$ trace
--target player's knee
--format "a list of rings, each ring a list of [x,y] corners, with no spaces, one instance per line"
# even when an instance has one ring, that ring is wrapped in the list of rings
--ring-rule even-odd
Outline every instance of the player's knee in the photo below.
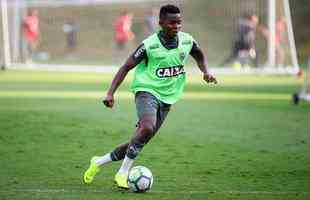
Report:
[[[155,131],[155,123],[148,121],[141,121],[140,124],[139,128],[141,133],[144,134],[148,134],[152,135]]]

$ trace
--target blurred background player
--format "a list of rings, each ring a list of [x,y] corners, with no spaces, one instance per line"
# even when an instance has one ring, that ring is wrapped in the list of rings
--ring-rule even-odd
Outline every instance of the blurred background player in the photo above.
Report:
[[[256,36],[256,29],[259,22],[259,20],[257,16],[253,14],[246,14],[238,20],[237,27],[237,37],[233,45],[232,52],[230,56],[226,59],[223,62],[220,66],[225,66],[229,64],[233,63],[235,68],[240,68],[238,67],[245,66],[250,61],[256,68],[258,65],[258,61],[257,54],[255,46]]]
[[[132,90],[135,94],[135,100],[138,117],[137,128],[129,142],[117,146],[113,151],[99,157],[93,157],[89,167],[84,174],[84,183],[91,183],[96,175],[100,170],[100,166],[110,162],[123,160],[122,164],[114,179],[118,186],[122,188],[128,188],[127,179],[129,171],[139,153],[143,148],[157,132],[166,118],[171,106],[179,100],[182,94],[185,83],[185,72],[184,67],[190,54],[195,60],[199,68],[203,74],[203,79],[208,83],[217,83],[216,79],[209,73],[206,58],[202,51],[191,35],[180,31],[182,25],[180,9],[173,5],[167,5],[160,8],[160,18],[159,22],[161,30],[146,38],[143,42],[129,58],[116,74],[103,102],[106,107],[112,108],[114,104],[114,93],[123,81],[130,70],[137,66],[132,84]]]
[[[159,19],[158,15],[159,11],[157,8],[153,7],[146,16],[144,22],[145,20],[144,33],[145,37],[147,37],[154,33],[158,27],[158,23]]]
[[[22,27],[23,33],[26,43],[26,62],[31,63],[33,59],[35,52],[36,47],[38,42],[39,34],[39,23],[38,10],[36,9],[29,9],[27,15],[23,20]]]
[[[70,20],[63,25],[63,30],[65,34],[66,40],[66,53],[65,57],[68,59],[72,59],[76,58],[75,51],[76,53],[77,47],[77,37],[79,29],[79,27],[77,23],[73,20]]]
[[[123,11],[120,15],[114,22],[113,24],[114,30],[114,38],[116,46],[116,55],[113,57],[118,58],[123,58],[124,55],[121,54],[126,54],[126,51],[125,51],[130,41],[132,41],[135,37],[135,36],[131,29],[132,28],[132,24],[133,14],[126,11]]]
[[[285,45],[287,46],[288,41],[284,39],[288,38],[286,36],[285,38],[286,30],[286,21],[284,16],[281,16],[279,20],[276,22],[275,39],[275,44],[276,62],[276,66],[280,67],[284,66],[285,62],[285,51],[283,46]],[[266,40],[267,41],[269,41],[270,33],[267,27],[262,25],[260,25],[259,28]]]

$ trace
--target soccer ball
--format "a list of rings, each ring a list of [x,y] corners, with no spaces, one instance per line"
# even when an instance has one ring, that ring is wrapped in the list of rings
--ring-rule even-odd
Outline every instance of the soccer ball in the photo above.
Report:
[[[143,166],[134,166],[130,171],[128,177],[128,184],[130,188],[133,192],[145,192],[152,188],[153,180],[153,176],[150,170],[147,168]]]

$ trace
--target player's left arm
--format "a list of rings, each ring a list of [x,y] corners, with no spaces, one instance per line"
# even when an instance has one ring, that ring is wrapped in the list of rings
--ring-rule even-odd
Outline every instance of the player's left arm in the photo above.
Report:
[[[215,76],[214,76],[209,72],[208,68],[208,64],[207,59],[205,55],[202,50],[196,42],[194,40],[193,46],[190,52],[190,54],[195,60],[199,68],[203,74],[203,79],[208,83],[213,83],[217,84],[217,80],[216,80]]]

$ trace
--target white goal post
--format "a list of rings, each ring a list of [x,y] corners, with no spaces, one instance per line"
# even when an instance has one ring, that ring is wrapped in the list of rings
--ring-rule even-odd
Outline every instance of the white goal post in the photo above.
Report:
[[[9,36],[8,21],[8,7],[7,2],[6,0],[2,0],[1,3],[1,8],[2,26],[2,34],[3,48],[2,46],[3,52],[3,61],[2,65],[4,69],[5,68],[11,65],[11,61],[10,46],[9,42],[10,40]]]

